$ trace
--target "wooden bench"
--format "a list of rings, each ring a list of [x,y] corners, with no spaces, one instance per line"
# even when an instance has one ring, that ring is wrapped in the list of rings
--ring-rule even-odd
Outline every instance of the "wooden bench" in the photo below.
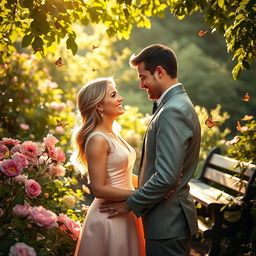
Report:
[[[199,177],[191,180],[189,184],[190,186],[190,192],[194,199],[197,206],[198,220],[199,231],[202,233],[204,238],[211,240],[211,246],[208,256],[217,256],[221,255],[221,241],[226,237],[235,233],[238,226],[238,221],[249,216],[244,216],[249,213],[245,211],[249,206],[255,194],[255,182],[256,170],[255,165],[238,161],[221,155],[219,148],[215,148],[209,153]],[[231,222],[227,220],[224,213],[228,211],[232,212],[237,210],[241,211],[242,215],[239,219]],[[211,220],[211,223],[205,223],[205,218]],[[224,207],[228,205],[233,207]]]

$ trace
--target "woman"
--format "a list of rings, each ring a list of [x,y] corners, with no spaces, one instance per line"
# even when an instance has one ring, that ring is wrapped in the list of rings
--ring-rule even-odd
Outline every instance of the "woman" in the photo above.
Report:
[[[77,244],[75,256],[145,256],[142,223],[131,213],[121,215],[114,218],[108,218],[108,213],[99,213],[99,206],[101,202],[105,200],[118,201],[126,200],[127,197],[134,192],[132,180],[132,171],[136,156],[133,148],[118,135],[113,130],[113,124],[116,118],[124,113],[122,106],[123,98],[118,94],[114,80],[111,78],[104,78],[91,81],[78,91],[77,104],[82,120],[82,125],[75,137],[75,143],[78,149],[78,159],[87,165],[88,169],[91,187],[95,198],[90,207]]]

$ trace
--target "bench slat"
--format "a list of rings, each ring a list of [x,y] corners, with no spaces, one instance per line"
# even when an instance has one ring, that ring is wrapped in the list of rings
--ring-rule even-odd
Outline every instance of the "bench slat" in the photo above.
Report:
[[[245,187],[246,187],[248,182],[237,177],[235,177],[231,175],[214,169],[209,167],[207,167],[204,174],[204,177],[210,180],[220,184],[225,187],[227,187],[234,190],[238,192],[245,193]],[[240,184],[238,183],[242,182],[243,184],[242,188],[241,189],[239,188]]]
[[[208,226],[200,220],[198,218],[198,230],[201,234],[202,233],[210,228],[209,226]]]
[[[211,158],[210,159],[209,163],[216,166],[233,171],[237,173],[241,173],[241,169],[238,167],[234,168],[234,167],[238,162],[237,160],[233,159],[217,154],[213,154]],[[241,163],[248,168],[247,169],[244,173],[245,176],[250,177],[251,177],[255,168],[255,165],[243,162]]]
[[[189,183],[190,187],[190,193],[195,200],[199,202],[203,205],[207,207],[209,204],[214,203],[228,204],[229,203],[231,199],[235,200],[235,198],[226,193],[207,184],[206,184],[199,180],[193,179],[191,179]]]

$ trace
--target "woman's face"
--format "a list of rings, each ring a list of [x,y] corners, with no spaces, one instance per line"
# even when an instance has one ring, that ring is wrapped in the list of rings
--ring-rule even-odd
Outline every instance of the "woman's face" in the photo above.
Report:
[[[110,117],[110,116],[115,118],[124,113],[124,108],[123,110],[122,103],[124,98],[119,95],[117,90],[114,85],[113,85],[109,83],[107,86],[106,94],[102,104],[101,105],[102,109],[103,107],[103,114]]]

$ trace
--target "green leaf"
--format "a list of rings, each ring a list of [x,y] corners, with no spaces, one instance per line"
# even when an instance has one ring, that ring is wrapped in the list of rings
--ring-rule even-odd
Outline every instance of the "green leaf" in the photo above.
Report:
[[[238,64],[234,67],[232,71],[232,75],[234,80],[238,80],[240,76],[242,67],[241,68],[241,64],[239,61]]]
[[[125,15],[126,19],[129,19],[130,15],[130,13],[128,9],[126,8],[124,8],[123,11]]]
[[[33,38],[34,38],[34,36],[31,32],[31,34],[27,35],[24,36],[22,40],[22,48],[28,47],[31,43]]]
[[[49,24],[46,20],[46,17],[42,15],[37,16],[32,22],[31,21],[30,27],[36,32],[40,34],[47,34],[49,32],[50,28]]]
[[[32,44],[33,49],[35,50],[39,48],[42,48],[43,46],[43,40],[39,37],[35,37],[35,38]]]
[[[75,55],[78,49],[78,47],[73,37],[69,37],[66,42],[67,49],[71,49],[73,54],[74,55]]]
[[[106,32],[107,32],[107,33],[109,37],[113,37],[115,35],[115,31],[113,27],[109,27]]]
[[[132,0],[125,0],[125,4],[130,6],[132,2]]]
[[[16,197],[13,201],[13,205],[20,204],[24,204],[24,196],[23,195],[21,196]]]
[[[224,0],[218,0],[218,6],[221,8],[223,8],[224,4]]]
[[[24,7],[28,8],[32,8],[33,6],[33,0],[23,0],[22,2],[21,0],[21,5]]]
[[[65,4],[63,0],[57,0],[53,1],[54,4],[57,9],[61,12],[66,12]]]
[[[47,12],[55,17],[57,17],[58,13],[59,15],[59,10],[49,2],[46,2],[45,4],[45,8],[46,12]]]

